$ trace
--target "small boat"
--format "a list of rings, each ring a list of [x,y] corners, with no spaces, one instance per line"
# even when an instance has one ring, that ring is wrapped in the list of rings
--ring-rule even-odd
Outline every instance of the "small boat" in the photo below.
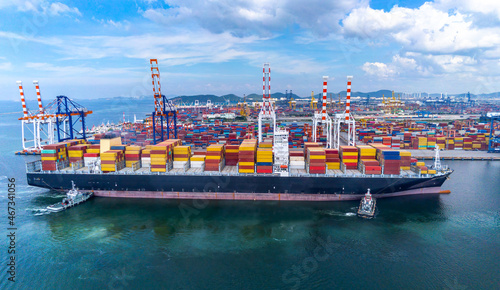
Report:
[[[375,214],[376,204],[376,200],[372,197],[370,193],[370,189],[368,189],[366,194],[365,195],[362,199],[359,206],[357,214],[360,217],[369,219],[373,218]]]
[[[67,192],[67,197],[62,200],[62,202],[51,205],[47,207],[48,210],[52,212],[59,212],[66,209],[77,205],[86,201],[93,196],[93,192],[82,192],[78,190],[75,186],[74,182],[72,180],[72,189]]]

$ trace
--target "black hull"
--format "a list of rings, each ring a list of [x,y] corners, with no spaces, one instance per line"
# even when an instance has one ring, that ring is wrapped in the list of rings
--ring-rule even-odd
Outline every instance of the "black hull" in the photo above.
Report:
[[[414,192],[418,193],[420,189],[438,189],[445,181],[448,175],[424,178],[396,177],[348,177],[314,176],[301,176],[283,177],[267,175],[249,175],[245,176],[235,175],[184,175],[118,174],[43,173],[31,172],[27,174],[28,185],[52,189],[58,189],[65,190],[71,188],[71,181],[74,181],[78,188],[84,190],[94,190],[98,192],[135,192],[136,197],[140,197],[141,192],[149,192],[205,193],[260,194],[275,195],[279,194],[294,195],[364,195],[369,187],[373,195],[389,195],[400,192]]]

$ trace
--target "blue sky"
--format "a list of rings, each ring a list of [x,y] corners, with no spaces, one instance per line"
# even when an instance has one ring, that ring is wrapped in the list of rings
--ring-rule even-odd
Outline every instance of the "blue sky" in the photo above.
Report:
[[[330,76],[329,91],[337,92],[346,88],[346,75],[353,75],[353,91],[367,91],[390,89],[406,92],[485,93],[500,91],[500,2],[496,0],[473,1],[469,0],[440,0],[433,2],[416,1],[316,0],[303,1],[297,0],[236,0],[202,1],[185,0],[161,1],[147,0],[125,1],[3,0],[0,5],[0,99],[19,99],[15,81],[22,79],[28,98],[35,98],[33,80],[39,80],[43,97],[48,101],[61,94],[74,98],[131,97],[151,94],[149,58],[159,58],[162,92],[167,95],[222,94],[234,93],[240,95],[261,92],[262,63],[270,62],[272,71],[272,92],[290,90],[299,95],[308,96],[312,90],[320,92],[323,74]]]

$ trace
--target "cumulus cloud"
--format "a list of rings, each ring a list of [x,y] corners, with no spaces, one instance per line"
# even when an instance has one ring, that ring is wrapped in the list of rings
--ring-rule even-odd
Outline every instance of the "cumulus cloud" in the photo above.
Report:
[[[80,11],[75,7],[70,7],[67,5],[60,2],[54,2],[42,0],[7,0],[0,2],[0,9],[11,7],[16,7],[17,11],[27,12],[29,11],[39,13],[45,13],[53,16],[68,15],[72,14],[76,15],[81,16]]]
[[[404,8],[396,6],[387,12],[366,7],[354,9],[343,21],[343,27],[346,35],[364,38],[378,38],[382,36],[388,37],[415,51],[422,51],[440,53],[448,53],[463,52],[473,49],[481,48],[486,49],[492,48],[500,44],[500,27],[486,27],[480,28],[476,27],[468,15],[457,11],[450,12],[439,10],[434,3],[428,2],[415,9]]]
[[[155,22],[168,25],[174,22],[197,25],[214,33],[228,32],[237,36],[247,36],[253,34],[268,36],[278,33],[283,29],[296,25],[314,32],[316,36],[324,37],[332,33],[338,32],[340,28],[338,24],[339,20],[354,7],[359,7],[366,4],[368,0],[354,0],[332,1],[312,0],[308,1],[292,0],[284,0],[268,1],[254,0],[248,1],[238,0],[205,1],[185,0],[167,1],[168,7],[164,8],[151,8],[143,11],[143,16]]]
[[[52,15],[57,16],[63,14],[69,13],[70,14],[75,14],[81,16],[81,14],[77,7],[71,8],[68,6],[64,4],[59,2],[54,2],[56,3],[51,3],[49,7],[48,8],[49,13]]]
[[[394,76],[396,74],[394,70],[391,67],[384,63],[376,62],[367,62],[363,64],[362,69],[364,71],[369,75],[376,76],[379,78],[386,78]]]

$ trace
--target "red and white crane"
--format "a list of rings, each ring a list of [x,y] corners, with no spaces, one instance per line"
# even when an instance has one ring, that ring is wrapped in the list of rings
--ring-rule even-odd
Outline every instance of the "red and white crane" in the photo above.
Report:
[[[262,142],[263,138],[262,137],[262,124],[263,120],[272,120],[273,128],[273,133],[276,132],[276,115],[273,107],[271,103],[271,71],[269,63],[264,63],[263,70],[263,100],[261,110],[259,113],[258,122],[258,142]]]
[[[22,144],[24,153],[40,153],[44,145],[53,144],[55,139],[54,125],[56,121],[56,116],[47,114],[45,109],[43,108],[39,85],[38,81],[34,80],[33,83],[35,86],[38,104],[38,111],[29,111],[26,103],[24,91],[22,84],[22,81],[17,81],[23,109],[23,117],[19,118],[22,123]]]
[[[347,76],[347,81],[346,104],[346,109],[344,113],[336,114],[333,121],[333,144],[334,148],[338,148],[340,145],[340,133],[342,124],[347,124],[347,135],[345,139],[346,143],[351,146],[355,146],[355,136],[356,132],[355,125],[355,120],[351,113],[350,108],[351,84],[353,76]]]
[[[327,140],[325,146],[327,148],[333,148],[332,127],[332,121],[329,115],[328,115],[326,107],[327,103],[327,88],[328,76],[323,76],[323,87],[322,106],[321,111],[314,114],[313,121],[313,138],[314,142],[317,142],[317,132],[320,125],[323,129],[323,132],[326,133]]]

